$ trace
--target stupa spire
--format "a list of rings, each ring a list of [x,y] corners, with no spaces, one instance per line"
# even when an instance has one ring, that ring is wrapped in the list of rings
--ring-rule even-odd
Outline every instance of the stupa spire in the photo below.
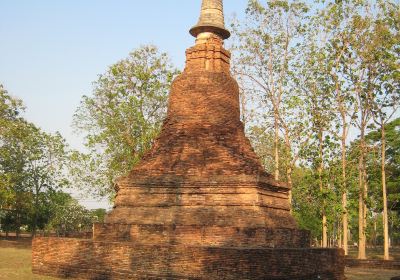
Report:
[[[224,21],[223,6],[223,0],[202,0],[202,4],[200,17],[198,22],[195,26],[190,29],[190,34],[198,39],[202,39],[214,35],[216,35],[222,39],[227,39],[230,37],[230,33],[225,27]]]

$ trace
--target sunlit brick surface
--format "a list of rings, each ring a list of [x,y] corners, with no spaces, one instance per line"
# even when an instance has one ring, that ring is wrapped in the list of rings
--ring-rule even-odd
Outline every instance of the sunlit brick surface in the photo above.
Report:
[[[211,36],[205,44],[198,44],[187,51],[187,62],[185,70],[174,82],[171,89],[168,113],[161,132],[150,151],[145,155],[141,163],[126,176],[118,180],[115,207],[107,217],[105,224],[94,224],[94,240],[36,238],[33,243],[33,269],[34,273],[70,278],[95,279],[262,279],[318,279],[339,280],[344,279],[344,262],[341,249],[310,249],[309,232],[299,230],[290,212],[289,189],[285,184],[275,181],[263,168],[244,133],[244,128],[240,118],[238,85],[229,72],[230,53],[223,48],[221,38]]]
[[[92,279],[229,279],[244,280],[249,279],[286,279],[291,280],[344,279],[341,271],[344,269],[343,257],[340,250],[324,249],[268,249],[213,247],[197,246],[141,245],[125,242],[102,242],[66,239],[44,238],[39,238],[34,240],[33,260],[35,264],[32,270],[37,273],[61,277]]]

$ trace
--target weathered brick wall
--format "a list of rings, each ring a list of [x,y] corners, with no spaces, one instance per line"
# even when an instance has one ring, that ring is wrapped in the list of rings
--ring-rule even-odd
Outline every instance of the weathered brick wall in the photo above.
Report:
[[[188,177],[183,183],[178,181],[172,182],[154,182],[150,183],[133,181],[132,185],[120,185],[115,202],[115,209],[107,216],[106,223],[184,225],[208,225],[252,227],[262,227],[297,228],[296,222],[290,214],[290,209],[287,189],[271,186],[271,190],[251,176],[229,176],[229,180],[220,178],[207,177],[203,182]]]
[[[222,39],[213,37],[206,44],[199,44],[187,50],[187,62],[185,70],[172,84],[169,102],[168,115],[161,132],[150,151],[144,156],[140,164],[133,169],[128,176],[119,179],[117,183],[117,195],[113,211],[106,219],[107,223],[158,225],[213,225],[220,226],[297,228],[296,222],[290,213],[289,190],[285,184],[274,181],[270,175],[266,173],[244,133],[244,127],[240,120],[239,90],[238,85],[229,72],[230,53],[222,47]]]
[[[131,178],[135,179],[141,176],[148,177],[152,175],[173,175],[200,176],[258,174],[265,173],[258,158],[251,146],[249,140],[245,137],[243,125],[239,122],[235,122],[231,119],[231,115],[236,115],[234,108],[226,101],[215,104],[212,96],[190,96],[190,92],[184,92],[189,98],[184,98],[187,103],[200,103],[203,99],[205,104],[197,110],[188,105],[182,104],[180,113],[168,119],[149,153],[145,155],[140,165],[131,172]],[[185,114],[189,115],[193,110],[197,118],[185,118]],[[218,115],[214,112],[223,110],[219,107],[225,107],[223,112]],[[207,113],[195,112],[203,109]],[[206,83],[201,88],[209,88]],[[185,105],[188,112],[184,112]],[[221,99],[227,94],[221,95]]]
[[[185,70],[192,71],[193,69],[200,70],[205,70],[219,72],[225,72],[229,73],[230,67],[230,59],[231,55],[230,52],[223,48],[222,43],[216,38],[216,42],[213,44],[199,44],[191,48],[186,51],[186,66]]]
[[[273,192],[257,188],[257,185],[231,186],[222,184],[216,187],[208,186],[196,186],[193,184],[188,185],[164,186],[150,186],[144,187],[140,186],[123,188],[120,189],[116,198],[116,205],[124,207],[135,207],[145,206],[149,207],[188,206],[201,206],[205,207],[222,206],[262,206],[290,211],[290,207],[288,199],[287,193]]]
[[[310,247],[310,236],[308,231],[294,229],[280,228],[251,228],[229,227],[207,226],[171,226],[163,225],[107,224],[94,224],[94,239],[98,241],[129,241],[138,244],[148,245],[157,244],[204,246],[243,247],[276,248],[306,248]]]
[[[176,78],[171,87],[168,109],[168,113],[161,132],[150,152],[145,155],[141,163],[131,173],[129,177],[120,180],[119,184],[123,185],[127,182],[136,180],[142,177],[174,175],[182,176],[186,175],[193,176],[230,175],[234,174],[239,175],[249,174],[256,175],[262,174],[268,177],[244,132],[244,127],[240,120],[239,86],[230,73],[230,53],[223,48],[221,40],[204,44],[199,44],[187,50],[187,61],[185,71]]]
[[[254,280],[261,279],[312,280],[316,279],[335,280],[345,279],[343,273],[344,269],[343,254],[342,250],[318,249],[262,249],[211,247],[181,246],[170,246],[166,245],[154,246],[139,245],[127,242],[101,242],[72,239],[46,238],[36,238],[33,242],[33,249],[32,262],[33,272],[57,277],[93,279],[205,279],[210,280],[215,279]]]

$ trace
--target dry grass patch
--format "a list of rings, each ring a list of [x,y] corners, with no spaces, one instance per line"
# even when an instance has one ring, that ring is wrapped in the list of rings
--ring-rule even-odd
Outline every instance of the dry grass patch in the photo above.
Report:
[[[393,277],[398,276],[400,276],[400,271],[396,270],[381,270],[375,269],[353,268],[346,268],[346,277],[350,280],[389,280]]]
[[[8,242],[0,241],[0,280],[55,280],[56,278],[41,276],[33,275],[31,271],[31,249],[24,245],[16,247],[11,247],[12,243]]]

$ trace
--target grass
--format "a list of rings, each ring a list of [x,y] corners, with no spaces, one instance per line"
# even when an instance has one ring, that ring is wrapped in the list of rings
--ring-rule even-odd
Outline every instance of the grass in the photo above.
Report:
[[[9,242],[0,241],[0,280],[57,280],[55,278],[33,275],[31,271],[31,250],[30,248],[20,244],[14,244],[18,246],[12,246],[13,244]]]
[[[400,276],[400,271],[394,270],[385,270],[371,269],[351,268],[346,268],[346,277],[350,280],[389,280],[393,277],[398,276]]]
[[[367,258],[370,259],[383,259],[383,252],[384,250],[382,246],[377,246],[379,247],[371,247],[367,248]],[[391,259],[396,260],[400,260],[400,247],[392,247],[394,248],[390,248],[390,255]],[[357,258],[358,253],[357,249],[353,247],[349,249],[349,255],[354,258]]]
[[[34,275],[31,271],[31,248],[29,239],[23,239],[19,241],[10,241],[0,240],[0,280],[58,280],[56,278]],[[392,277],[396,276],[400,276],[400,271],[390,270],[383,270],[352,268],[346,268],[346,275],[349,280],[388,280]]]

